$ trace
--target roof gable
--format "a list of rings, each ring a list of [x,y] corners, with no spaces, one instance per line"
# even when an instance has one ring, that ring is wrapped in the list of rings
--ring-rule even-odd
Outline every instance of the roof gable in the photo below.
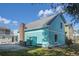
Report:
[[[41,28],[45,26],[46,25],[50,25],[51,23],[59,14],[55,15],[53,15],[43,18],[40,19],[31,23],[27,24],[26,25],[27,30],[28,29],[32,29]]]

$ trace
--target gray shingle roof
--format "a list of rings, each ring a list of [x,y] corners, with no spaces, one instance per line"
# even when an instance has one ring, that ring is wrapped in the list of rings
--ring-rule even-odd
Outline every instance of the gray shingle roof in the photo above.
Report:
[[[26,28],[29,29],[35,29],[44,27],[44,26],[49,24],[47,23],[50,23],[53,19],[54,21],[54,18],[58,15],[54,15],[50,16],[43,18],[37,20],[28,24],[26,24]]]

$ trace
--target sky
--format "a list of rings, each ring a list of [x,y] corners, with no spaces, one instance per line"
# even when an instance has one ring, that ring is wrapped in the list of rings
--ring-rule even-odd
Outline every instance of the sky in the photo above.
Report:
[[[0,4],[0,18],[1,18],[0,22],[0,26],[4,26],[10,28],[11,30],[18,29],[20,23],[22,23],[22,22],[27,24],[28,23],[29,23],[39,18],[38,13],[41,11],[39,10],[44,10],[52,8],[50,6],[50,4],[23,4],[25,3],[21,4],[20,3],[18,4]],[[2,21],[2,19],[3,19],[3,20]],[[4,21],[4,22],[3,23],[3,21]]]
[[[8,4],[4,3],[6,4],[1,3],[3,4],[0,3],[0,26],[2,26],[10,28],[11,30],[15,30],[19,28],[19,24],[22,23],[28,24],[29,23],[34,21],[38,19],[42,16],[43,17],[45,17],[52,14],[56,14],[54,12],[55,10],[51,8],[50,4],[34,4],[30,3],[32,4],[28,3],[22,3],[20,4],[21,3],[17,4],[13,3],[15,4],[9,3],[10,4],[6,3]],[[56,9],[57,11],[62,10],[61,7],[59,7]],[[65,16],[65,17],[69,19],[69,18]],[[67,20],[68,22],[70,21],[68,20]]]

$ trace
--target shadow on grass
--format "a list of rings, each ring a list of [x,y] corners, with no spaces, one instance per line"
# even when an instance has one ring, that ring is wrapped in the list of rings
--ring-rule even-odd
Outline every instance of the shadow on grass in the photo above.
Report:
[[[3,56],[78,56],[79,54],[79,44],[74,44],[70,47],[60,48],[60,47],[49,49],[45,48],[33,47],[27,48],[23,50],[15,51],[0,51],[0,55]]]
[[[27,48],[22,50],[14,51],[0,51],[0,56],[30,56],[31,54],[27,52],[29,51],[37,49],[39,47],[30,47],[32,48]]]

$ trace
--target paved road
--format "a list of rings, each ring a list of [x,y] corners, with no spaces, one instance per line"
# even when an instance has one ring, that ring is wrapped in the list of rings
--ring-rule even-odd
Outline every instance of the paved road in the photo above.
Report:
[[[23,49],[26,49],[26,47],[23,47],[17,44],[0,44],[0,51],[15,51]]]

